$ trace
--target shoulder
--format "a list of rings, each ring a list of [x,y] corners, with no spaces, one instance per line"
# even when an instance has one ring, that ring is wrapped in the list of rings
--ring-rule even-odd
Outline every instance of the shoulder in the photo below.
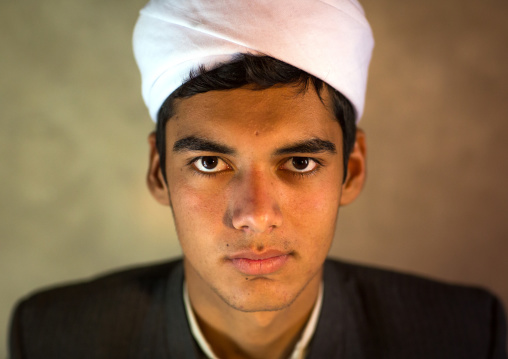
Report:
[[[495,297],[488,291],[479,287],[453,284],[438,280],[429,278],[423,276],[370,266],[351,263],[331,259],[326,261],[325,268],[325,272],[335,272],[342,281],[354,281],[361,290],[377,299],[382,299],[382,297],[395,297],[407,299],[413,298],[415,302],[420,302],[425,298],[433,303],[443,301],[447,302],[460,303],[472,305],[476,304],[482,306],[491,304]]]
[[[62,305],[68,306],[85,305],[89,302],[95,304],[99,303],[108,304],[103,302],[97,302],[97,299],[105,300],[109,297],[116,297],[120,296],[126,299],[131,295],[142,296],[150,295],[166,282],[169,274],[172,270],[180,265],[180,260],[175,261],[160,263],[125,269],[103,274],[87,280],[59,285],[40,290],[34,293],[29,295],[21,301],[26,308],[42,306],[45,308]]]
[[[100,348],[100,342],[124,342],[123,348],[134,344],[135,338],[139,337],[139,331],[147,325],[147,318],[153,318],[152,326],[156,328],[164,310],[166,287],[170,274],[181,269],[181,260],[127,269],[110,273],[85,281],[49,288],[30,295],[20,301],[16,307],[12,317],[10,345],[12,353],[28,350],[38,353],[46,353],[46,357],[50,357],[48,350],[59,347],[59,353],[67,353],[69,357],[76,357],[74,351],[85,345]],[[36,357],[44,357],[44,354],[36,354]],[[21,357],[13,354],[13,358]]]
[[[452,284],[411,274],[333,260],[328,260],[325,265],[325,293],[327,286],[336,286],[342,288],[350,295],[350,303],[354,302],[362,312],[363,320],[374,332],[381,343],[398,351],[419,349],[430,352],[437,347],[449,350],[444,352],[455,354],[447,357],[475,357],[475,353],[492,353],[491,358],[505,358],[506,325],[503,307],[498,299],[487,290],[477,287]]]

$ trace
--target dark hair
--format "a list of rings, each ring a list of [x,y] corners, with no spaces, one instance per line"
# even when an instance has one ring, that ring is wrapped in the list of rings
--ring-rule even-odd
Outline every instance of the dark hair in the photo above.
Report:
[[[208,71],[203,67],[191,72],[188,80],[171,94],[165,101],[158,112],[156,130],[156,145],[160,158],[160,165],[163,176],[166,181],[165,161],[166,141],[165,131],[167,121],[174,115],[174,99],[187,98],[197,94],[215,90],[229,90],[239,88],[246,85],[254,85],[253,90],[260,90],[269,88],[276,85],[293,85],[300,88],[302,92],[306,91],[311,83],[322,101],[321,92],[325,87],[331,96],[334,115],[341,126],[343,137],[343,147],[344,181],[347,174],[347,163],[355,142],[356,133],[355,112],[353,107],[348,99],[338,91],[334,89],[323,81],[291,65],[268,56],[257,56],[246,54],[240,54],[232,61]]]

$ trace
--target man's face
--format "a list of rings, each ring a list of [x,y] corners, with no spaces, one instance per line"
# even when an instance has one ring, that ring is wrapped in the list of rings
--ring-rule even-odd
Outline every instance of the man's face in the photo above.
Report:
[[[330,111],[328,93],[323,92],[324,104],[311,86],[304,94],[294,87],[284,86],[258,91],[243,88],[227,91],[213,91],[177,101],[174,115],[168,122],[166,132],[166,159],[168,198],[158,200],[171,204],[178,236],[184,255],[185,272],[188,285],[201,287],[202,292],[220,298],[230,306],[243,311],[281,310],[291,304],[311,281],[320,281],[322,266],[333,239],[343,185],[342,134],[340,126]]]

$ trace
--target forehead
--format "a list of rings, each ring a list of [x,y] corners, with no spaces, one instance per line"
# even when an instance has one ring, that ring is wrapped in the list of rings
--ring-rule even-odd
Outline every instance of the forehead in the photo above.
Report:
[[[212,91],[176,101],[174,115],[167,124],[167,136],[177,139],[182,137],[194,135],[217,138],[225,138],[229,137],[238,138],[248,134],[263,137],[271,137],[275,140],[286,138],[293,140],[311,137],[326,138],[331,141],[341,136],[340,127],[331,110],[331,105],[328,91],[322,91],[321,99],[311,85],[305,92],[300,87],[290,86],[278,86],[263,90],[254,90],[247,87],[224,91]]]

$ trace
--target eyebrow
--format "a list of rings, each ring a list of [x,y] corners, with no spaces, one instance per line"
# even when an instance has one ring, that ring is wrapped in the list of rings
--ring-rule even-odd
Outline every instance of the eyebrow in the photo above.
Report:
[[[317,153],[328,152],[332,154],[336,154],[337,153],[335,144],[329,141],[316,138],[312,139],[296,143],[276,150],[274,155],[281,155],[297,153]]]
[[[229,155],[233,155],[237,152],[232,148],[220,143],[207,139],[194,136],[189,136],[178,140],[173,144],[173,152],[196,151],[221,153]],[[316,138],[299,142],[277,149],[274,153],[275,156],[297,153],[319,153],[328,152],[335,155],[337,153],[335,144],[329,141]]]
[[[190,136],[183,138],[176,141],[173,146],[173,152],[196,151],[202,151],[220,153],[224,154],[231,155],[235,154],[235,150],[227,146],[211,140],[194,136]]]

